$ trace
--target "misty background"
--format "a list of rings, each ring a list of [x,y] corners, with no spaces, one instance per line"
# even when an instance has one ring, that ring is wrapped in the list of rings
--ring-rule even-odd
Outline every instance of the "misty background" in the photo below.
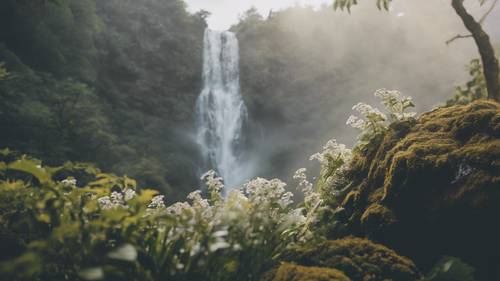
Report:
[[[206,27],[232,30],[239,39],[241,92],[249,111],[247,162],[252,166],[253,176],[288,178],[299,167],[311,167],[310,176],[315,176],[318,167],[307,160],[331,137],[350,146],[355,143],[357,132],[345,124],[354,104],[363,101],[379,107],[372,93],[379,88],[395,89],[413,97],[420,113],[443,103],[454,95],[454,87],[468,81],[466,65],[479,55],[471,38],[458,40],[449,45],[444,43],[457,34],[466,34],[462,23],[446,0],[429,0],[395,1],[389,13],[377,10],[374,1],[363,1],[349,13],[332,10],[329,1],[308,1],[148,0],[66,1],[60,4],[5,0],[0,3],[0,59],[12,76],[0,85],[0,147],[9,147],[45,160],[45,164],[58,165],[67,160],[91,162],[104,170],[137,178],[141,186],[161,189],[172,203],[199,187],[200,154],[194,138],[195,104],[202,87],[203,34]],[[486,27],[497,47],[500,36],[500,12],[498,7],[486,20]],[[469,2],[475,15],[480,16],[485,9]],[[205,9],[213,14],[209,17],[198,9]]]

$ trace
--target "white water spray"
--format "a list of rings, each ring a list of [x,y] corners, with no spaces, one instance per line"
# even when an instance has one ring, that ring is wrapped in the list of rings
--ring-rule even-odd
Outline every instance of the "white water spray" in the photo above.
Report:
[[[247,110],[240,93],[239,72],[239,51],[238,42],[235,34],[227,31],[221,32],[207,29],[204,36],[203,89],[197,101],[196,109],[197,115],[197,141],[200,147],[205,163],[204,169],[215,169],[223,179],[227,188],[231,188],[243,182],[248,171],[242,161],[243,125],[247,117]]]

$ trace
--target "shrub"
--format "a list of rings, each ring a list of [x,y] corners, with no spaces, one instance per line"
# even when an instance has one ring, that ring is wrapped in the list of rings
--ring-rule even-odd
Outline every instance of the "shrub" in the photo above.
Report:
[[[6,249],[0,261],[0,273],[14,280],[189,280],[257,280],[262,272],[272,267],[283,251],[294,245],[299,245],[311,239],[310,225],[315,219],[315,208],[302,207],[298,208],[292,207],[292,194],[284,189],[286,184],[278,180],[267,180],[258,178],[247,183],[241,188],[230,191],[226,198],[220,196],[223,188],[222,180],[212,171],[203,176],[208,189],[208,198],[204,198],[199,190],[188,195],[188,201],[166,206],[163,195],[151,190],[137,188],[135,181],[131,179],[103,173],[91,165],[68,163],[61,167],[48,167],[38,160],[25,156],[20,156],[8,150],[3,150],[0,159],[0,231],[2,249]]]

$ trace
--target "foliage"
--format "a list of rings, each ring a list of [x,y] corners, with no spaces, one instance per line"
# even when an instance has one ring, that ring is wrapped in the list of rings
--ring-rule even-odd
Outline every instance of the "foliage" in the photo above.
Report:
[[[195,146],[186,136],[177,133],[192,123],[194,101],[199,91],[202,37],[205,26],[204,13],[192,15],[187,12],[184,2],[180,0],[106,1],[83,0],[27,1],[6,0],[0,2],[0,61],[4,61],[10,75],[0,84],[0,128],[2,132],[1,147],[9,147],[32,154],[56,166],[67,160],[92,162],[113,172],[126,173],[138,179],[141,184],[148,185],[170,193],[170,200],[184,196],[197,184],[195,166],[197,155]],[[172,191],[171,185],[178,187]]]
[[[350,189],[347,194],[334,200],[333,208],[341,208],[341,212],[336,218],[344,233],[363,236],[405,253],[423,268],[430,267],[429,263],[445,255],[452,254],[465,260],[476,268],[478,280],[489,280],[497,273],[498,261],[483,257],[494,256],[499,246],[497,238],[500,233],[500,228],[491,226],[499,209],[500,193],[494,188],[499,185],[500,162],[500,143],[498,139],[500,120],[498,116],[500,108],[495,101],[479,100],[466,105],[439,108],[421,115],[417,120],[411,119],[392,123],[381,139],[377,141],[374,148],[365,151],[355,150],[343,179],[346,184],[339,187]],[[422,239],[425,243],[414,244],[415,239]],[[335,190],[336,186],[326,187]],[[328,204],[333,200],[325,200]]]
[[[350,12],[351,8],[356,5],[358,4],[358,0],[334,0],[333,4],[334,10],[338,9],[343,10],[345,9]],[[393,0],[376,0],[376,4],[378,9],[380,9],[389,10],[390,4]],[[480,5],[484,5],[488,0],[478,0],[480,4]]]
[[[474,274],[474,269],[469,265],[457,258],[451,257],[444,257],[436,264],[428,275],[421,280],[424,281],[475,281]]]
[[[374,95],[380,99],[390,117],[390,120],[383,112],[364,103],[359,103],[352,108],[354,110],[361,114],[362,118],[352,115],[348,119],[346,124],[361,131],[358,144],[358,147],[362,149],[374,139],[384,134],[391,122],[400,122],[416,116],[416,112],[405,112],[410,108],[414,107],[411,97],[402,96],[400,92],[396,90],[391,90],[381,89],[376,91]]]
[[[311,239],[310,222],[315,219],[315,209],[292,207],[292,194],[285,191],[285,184],[278,180],[255,179],[247,183],[243,188],[231,190],[225,199],[221,196],[222,182],[212,171],[204,176],[210,194],[205,200],[199,191],[191,193],[188,197],[189,201],[166,206],[163,196],[154,191],[138,188],[136,182],[130,178],[101,173],[98,169],[86,164],[68,163],[60,167],[45,166],[41,161],[6,150],[2,150],[0,160],[0,234],[2,238],[2,258],[0,264],[0,274],[14,280],[201,280],[257,280],[263,271],[269,269],[286,249],[295,245],[299,245]]]
[[[335,10],[339,9],[343,10],[346,9],[349,13],[350,11],[352,6],[357,5],[359,1],[355,0],[334,0],[333,5],[333,6]],[[389,10],[389,5],[392,0],[377,0],[376,3],[378,9],[382,9]]]
[[[447,101],[447,105],[449,106],[457,104],[461,104],[463,105],[479,99],[484,99],[488,97],[488,94],[486,86],[486,81],[483,72],[483,68],[480,59],[473,59],[467,67],[471,80],[467,82],[464,86],[457,86],[455,92],[455,96],[451,99]]]

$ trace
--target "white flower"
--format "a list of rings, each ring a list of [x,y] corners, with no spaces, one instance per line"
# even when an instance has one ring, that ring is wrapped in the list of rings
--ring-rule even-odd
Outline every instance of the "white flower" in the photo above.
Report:
[[[164,197],[163,195],[158,195],[153,198],[148,206],[149,209],[161,209],[165,208]]]
[[[124,192],[124,197],[125,201],[128,201],[136,197],[136,191],[132,189],[127,188]]]
[[[120,193],[115,191],[113,192],[112,192],[110,196],[105,196],[98,199],[98,202],[101,208],[105,210],[110,209],[115,209],[120,207],[122,208],[126,208],[125,203],[123,199],[123,195]]]
[[[209,246],[209,248],[210,252],[214,252],[221,249],[230,248],[228,247],[232,246],[223,239],[219,239],[217,240]]]
[[[368,118],[372,117],[371,116],[380,118],[384,120],[388,119],[387,118],[385,115],[376,108],[374,108],[371,106],[367,104],[363,103],[359,103],[355,105],[354,105],[352,109],[358,112],[362,115]]]
[[[109,196],[105,196],[98,199],[98,203],[102,209],[112,209],[113,207],[113,205],[111,201]]]
[[[343,144],[338,144],[336,139],[330,139],[325,145],[322,152],[314,154],[310,158],[310,160],[315,160],[319,161],[323,165],[328,165],[330,159],[335,159],[339,158],[344,160],[344,162],[348,162],[352,155],[352,151]]]
[[[405,119],[412,118],[416,116],[416,112],[404,112],[409,108],[414,107],[413,100],[412,102],[412,97],[407,97],[403,96],[400,92],[396,90],[392,90],[380,89],[375,92],[375,96],[381,99],[381,103],[385,106],[391,117],[393,121],[400,121]]]
[[[211,170],[202,175],[201,180],[204,181],[207,187],[210,192],[219,193],[224,189],[223,179],[222,178],[217,176],[216,172],[213,170]]]
[[[364,120],[356,116],[352,115],[347,119],[346,125],[348,125],[356,129],[363,130],[365,130],[367,127],[367,122]]]
[[[68,178],[60,182],[63,184],[63,187],[68,188],[76,187],[77,181],[76,179],[72,178]]]

